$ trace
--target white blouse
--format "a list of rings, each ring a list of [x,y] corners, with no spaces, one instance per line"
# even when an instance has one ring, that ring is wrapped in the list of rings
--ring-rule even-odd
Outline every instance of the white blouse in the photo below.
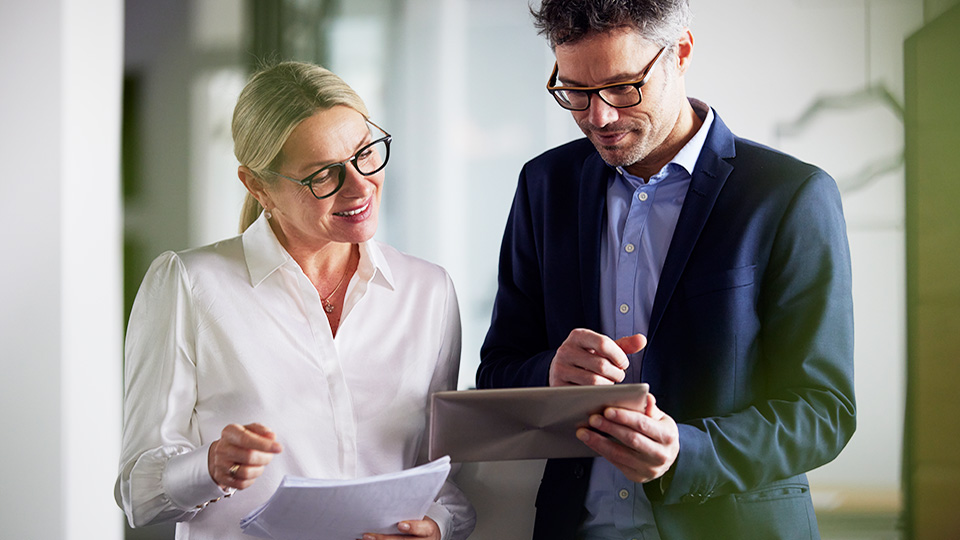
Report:
[[[263,215],[240,236],[198,249],[160,255],[149,268],[134,303],[125,344],[124,428],[117,494],[131,526],[177,520],[177,539],[246,539],[238,525],[241,518],[268,499],[284,475],[346,479],[406,469],[426,461],[427,404],[431,392],[456,388],[461,340],[458,306],[453,284],[444,269],[372,240],[360,245],[360,265],[348,284],[340,326],[334,339],[315,287],[277,240]],[[226,425],[260,422],[274,431],[283,448],[252,486],[212,504],[203,504],[224,495],[207,471],[207,449]],[[473,529],[476,514],[462,493],[448,480],[427,515],[438,523],[445,540],[465,539]]]

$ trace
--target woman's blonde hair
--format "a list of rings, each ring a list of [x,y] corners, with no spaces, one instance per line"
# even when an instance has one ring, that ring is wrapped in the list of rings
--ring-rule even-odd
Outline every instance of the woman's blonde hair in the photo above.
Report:
[[[281,150],[292,131],[304,120],[323,110],[342,105],[349,107],[368,117],[368,110],[359,95],[339,77],[325,68],[309,63],[287,61],[265,67],[254,73],[240,95],[233,114],[232,129],[235,155],[240,164],[246,166],[261,180],[274,176],[265,173],[277,167],[282,159]],[[257,219],[263,209],[257,200],[248,191],[241,212],[240,233]]]

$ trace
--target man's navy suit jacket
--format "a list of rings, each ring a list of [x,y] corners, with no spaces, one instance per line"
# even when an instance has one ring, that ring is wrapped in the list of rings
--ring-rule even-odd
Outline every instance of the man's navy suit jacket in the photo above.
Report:
[[[680,451],[666,490],[658,480],[645,484],[662,539],[734,538],[738,539],[819,538],[805,473],[835,458],[856,429],[853,377],[853,328],[850,258],[839,194],[835,181],[822,170],[765,147],[734,136],[717,115],[698,159],[665,262],[653,306],[641,374],[662,409],[679,423]],[[608,168],[587,138],[550,150],[524,165],[502,243],[497,294],[491,326],[483,345],[477,379],[480,388],[548,385],[549,362],[570,331],[578,327],[599,331],[600,246]],[[572,538],[584,515],[583,503],[589,479],[590,459],[548,460],[538,496],[534,539]]]

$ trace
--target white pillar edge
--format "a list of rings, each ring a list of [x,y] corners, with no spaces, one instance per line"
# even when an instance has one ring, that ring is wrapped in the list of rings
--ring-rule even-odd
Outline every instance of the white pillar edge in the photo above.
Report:
[[[63,0],[61,38],[62,72],[61,111],[62,168],[60,178],[61,202],[61,268],[62,306],[60,311],[62,334],[61,377],[61,435],[63,539],[89,538],[92,533],[100,540],[119,540],[123,538],[123,517],[112,498],[120,447],[122,339],[122,250],[120,172],[120,145],[123,63],[123,0]]]

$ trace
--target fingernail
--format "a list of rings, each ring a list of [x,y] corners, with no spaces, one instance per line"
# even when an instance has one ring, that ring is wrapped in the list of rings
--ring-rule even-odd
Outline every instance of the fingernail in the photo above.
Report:
[[[588,430],[584,429],[578,429],[576,432],[576,437],[581,441],[585,442],[589,439],[589,435]]]
[[[592,415],[589,419],[589,423],[591,427],[598,428],[601,426],[602,421],[600,417],[596,415]]]
[[[375,540],[375,537],[372,535],[368,534],[364,534],[363,536],[363,540]]]
[[[616,417],[616,411],[612,408],[606,408],[604,412],[604,416],[609,419],[614,420]]]
[[[400,522],[398,526],[399,530],[406,532],[410,530],[410,524],[406,522]]]

